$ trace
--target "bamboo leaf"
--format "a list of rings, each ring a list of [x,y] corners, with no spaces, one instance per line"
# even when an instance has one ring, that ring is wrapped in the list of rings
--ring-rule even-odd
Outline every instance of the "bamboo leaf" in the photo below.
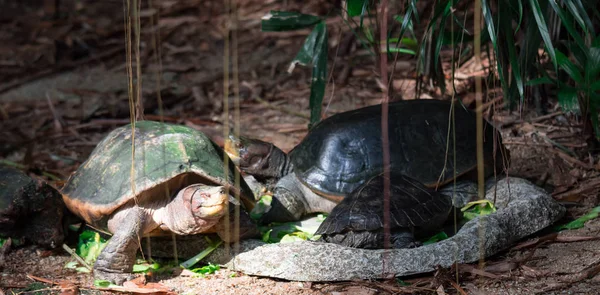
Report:
[[[569,41],[569,40],[561,41],[561,42],[566,45],[571,56],[573,56],[580,67],[584,67],[587,63],[588,59],[588,55],[587,48],[583,49],[573,42]]]
[[[440,61],[439,60],[439,54],[441,51],[442,47],[444,43],[443,32],[445,32],[446,21],[448,16],[447,14],[443,15],[440,21],[438,29],[439,34],[437,39],[435,39],[434,56],[433,63],[437,65]],[[435,66],[436,74],[442,74],[440,73],[439,72],[439,67]]]
[[[588,61],[585,67],[586,75],[586,81],[595,81],[599,80],[600,68],[600,47],[590,47],[588,51]]]
[[[433,25],[437,22],[441,15],[448,15],[452,6],[454,1],[436,1],[435,4],[436,2],[434,9],[434,15],[431,20],[428,26],[428,29],[431,29]]]
[[[403,48],[389,47],[388,49],[390,53],[400,53],[412,55],[416,55],[416,52],[413,50]]]
[[[571,1],[565,1],[568,6],[574,5],[572,6],[576,7],[573,10],[578,12],[578,14],[581,18],[585,24],[586,25],[582,25],[582,28],[589,31],[593,37],[597,34],[595,34],[594,26],[588,14],[588,12],[586,8],[585,9],[581,1],[582,0],[573,0]],[[573,8],[569,7],[570,11]],[[575,14],[574,12],[571,13]]]
[[[282,11],[270,11],[270,13],[266,15],[262,18],[261,25],[261,30],[264,32],[268,32],[285,31],[296,30],[312,26],[316,24],[321,21],[321,18],[313,15],[304,14],[296,12]]]
[[[540,77],[535,79],[530,80],[525,84],[528,86],[535,86],[543,84],[554,84],[554,81],[549,78],[550,77],[545,76],[544,77]]]
[[[492,15],[491,10],[486,0],[481,0],[481,6],[485,21],[485,25],[486,27],[491,41],[495,52],[498,54],[500,49],[498,48],[496,31],[494,25],[494,21]],[[509,91],[508,82],[505,75],[504,68],[499,57],[496,59],[497,67],[500,78],[502,88],[505,93],[510,93]],[[504,18],[502,21],[506,22],[512,20]],[[511,46],[509,43],[509,47]],[[522,92],[522,90],[519,91]]]
[[[410,4],[409,8],[412,12],[414,14],[415,20],[417,23],[418,24],[420,23],[417,6],[416,5],[417,0],[410,0],[409,3]]]
[[[414,35],[413,28],[411,20],[411,16],[413,12],[414,11],[412,6],[409,6],[405,15],[403,16],[400,15],[396,16],[396,20],[399,21],[401,20],[402,26],[401,24],[401,29],[396,43],[396,47],[400,47],[400,40],[406,39],[402,37],[404,36],[404,34],[407,29]],[[392,52],[389,45],[392,41],[388,41],[386,46],[388,52]]]
[[[585,50],[586,46],[583,39],[574,27],[571,19],[570,14],[566,14],[564,10],[560,7],[558,5],[555,1],[548,1],[561,20],[562,24],[567,30],[569,32],[571,39],[572,37],[579,47]],[[569,2],[568,0],[564,2]]]
[[[545,20],[544,14],[537,0],[529,0],[529,2],[537,24],[538,24],[538,28],[543,41],[546,47],[546,51],[547,51],[554,65],[555,71],[558,71],[558,65],[556,60],[556,56],[550,35],[548,31],[548,27]],[[553,2],[552,0],[547,2]]]
[[[585,83],[584,79],[582,75],[577,66],[570,61],[567,56],[564,55],[561,51],[557,50],[556,51],[556,57],[558,64],[576,83],[581,84]]]
[[[511,67],[514,79],[519,96],[520,100],[523,101],[524,97],[524,85],[523,78],[518,60],[518,57],[516,51],[516,46],[513,34],[512,27],[512,18],[505,18],[500,21],[500,25],[504,28],[506,46],[508,49],[508,57]],[[508,7],[504,8],[501,7],[500,10],[503,15],[507,15],[509,11]]]
[[[579,14],[579,10],[577,9],[576,4],[572,1],[563,1],[563,2],[576,22],[578,23],[580,27],[586,29],[586,25],[584,19],[583,21],[583,17]]]
[[[599,80],[597,81],[596,81],[590,85],[590,91],[593,92],[600,90],[600,80]]]
[[[558,90],[557,96],[559,103],[565,112],[579,112],[579,107],[577,97],[577,93],[578,93],[577,89],[566,85],[560,85],[559,92]]]
[[[327,51],[328,47],[326,25],[324,21],[316,26],[314,30],[318,35],[317,41],[314,47],[315,48],[313,64],[311,90],[309,104],[311,113],[309,129],[317,123],[318,123],[321,117],[321,111],[323,98],[325,90],[327,75]]]
[[[590,101],[589,108],[590,118],[592,122],[593,127],[596,134],[596,139],[600,140],[600,134],[599,121],[598,117],[600,106],[600,96],[596,93],[592,93],[589,98],[589,103]]]
[[[351,17],[356,16],[363,15],[365,10],[366,10],[367,0],[347,0],[347,11],[349,16]]]

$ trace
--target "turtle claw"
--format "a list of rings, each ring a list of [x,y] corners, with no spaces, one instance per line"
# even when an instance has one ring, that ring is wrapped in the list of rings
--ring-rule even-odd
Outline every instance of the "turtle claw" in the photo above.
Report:
[[[138,276],[132,273],[126,273],[112,272],[96,269],[94,269],[94,279],[97,280],[104,280],[117,285],[122,285],[124,282],[129,281],[136,278]]]

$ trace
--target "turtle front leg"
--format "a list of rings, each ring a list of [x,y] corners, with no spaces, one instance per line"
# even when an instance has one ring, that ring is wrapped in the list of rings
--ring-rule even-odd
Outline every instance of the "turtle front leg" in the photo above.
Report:
[[[261,218],[261,223],[282,222],[297,221],[308,212],[309,206],[305,197],[301,186],[303,186],[292,172],[291,173],[282,178],[275,186],[273,189],[273,197],[270,206],[271,207]]]
[[[300,181],[294,173],[290,173],[284,177],[277,183],[273,189],[273,196],[270,210],[265,213],[261,219],[261,223],[279,222],[298,221],[305,215],[313,213],[322,212],[329,213],[338,204],[334,202],[318,195]]]
[[[137,240],[143,233],[143,226],[146,216],[144,210],[137,206],[125,209],[128,212],[119,212],[116,214],[124,217],[119,219],[120,225],[108,242],[106,246],[100,254],[93,268],[95,279],[103,280],[107,280],[119,285],[126,281],[136,277],[132,273],[133,268],[136,258],[136,253],[139,245]]]

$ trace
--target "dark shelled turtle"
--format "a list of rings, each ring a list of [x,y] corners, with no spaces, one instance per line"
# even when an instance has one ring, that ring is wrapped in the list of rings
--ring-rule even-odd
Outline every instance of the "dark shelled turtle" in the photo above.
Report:
[[[415,237],[420,238],[433,234],[442,227],[452,209],[452,201],[451,197],[426,187],[421,182],[393,172],[390,175],[389,211],[390,245],[395,248],[404,248],[416,246],[420,243],[415,241]],[[315,235],[320,235],[323,241],[350,247],[375,249],[384,247],[384,202],[383,187],[384,175],[380,174],[368,180],[345,198],[334,208],[315,233]]]
[[[59,192],[51,186],[39,179],[35,179],[16,169],[0,165],[0,235],[22,240],[49,248],[59,247],[63,242],[65,237],[64,218],[67,213]]]
[[[270,210],[263,215],[263,222],[296,220],[306,214],[314,212],[328,212],[346,196],[368,179],[382,172],[383,166],[381,130],[381,105],[375,105],[334,115],[315,125],[301,142],[287,155],[273,144],[245,137],[235,138],[231,137],[226,141],[225,150],[244,172],[272,185],[273,197]],[[476,156],[476,122],[475,113],[456,104],[453,117],[456,133],[448,135],[451,102],[436,100],[412,100],[389,103],[389,145],[391,170],[413,178],[429,187],[442,186],[452,181],[455,174],[465,180],[476,180],[477,161]],[[502,158],[508,158],[499,133],[492,125],[484,121],[484,134],[483,143],[485,178],[504,168]]]
[[[223,150],[202,133],[189,127],[149,121],[136,122],[134,134],[131,125],[118,128],[109,133],[96,147],[89,157],[69,179],[62,191],[63,198],[68,208],[94,227],[105,230],[113,234],[94,265],[95,277],[120,283],[130,278],[138,247],[138,238],[143,235],[158,235],[167,234],[188,235],[216,231],[224,241],[233,241],[257,234],[257,230],[246,211],[241,210],[239,233],[235,233],[233,213],[228,223],[222,218],[227,212],[234,213],[239,204],[233,196],[240,196],[245,208],[253,206],[253,195],[243,180],[240,189],[235,188],[233,172],[236,166],[230,165],[226,176]],[[133,136],[135,147],[135,154],[131,153]],[[132,170],[132,154],[136,160]],[[231,229],[228,236],[226,228]]]

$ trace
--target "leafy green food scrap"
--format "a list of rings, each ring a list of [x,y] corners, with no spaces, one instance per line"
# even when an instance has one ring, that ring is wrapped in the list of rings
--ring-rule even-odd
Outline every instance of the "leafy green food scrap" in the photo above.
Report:
[[[91,230],[84,230],[79,236],[78,246],[77,244],[76,252],[86,263],[91,264],[96,261],[97,258],[106,245],[107,243],[106,239],[102,238],[99,233]]]
[[[594,219],[598,217],[600,213],[600,206],[594,208],[588,213],[568,223],[558,227],[558,230],[571,229],[578,229],[584,227],[585,222]]]
[[[493,213],[497,211],[493,203],[488,200],[484,199],[485,200],[480,200],[467,203],[461,210],[463,212],[465,220],[471,220],[479,216],[488,215]]]
[[[210,263],[207,265],[199,268],[195,268],[191,270],[192,272],[203,275],[212,274],[213,274],[221,268],[219,267],[221,266]]]

